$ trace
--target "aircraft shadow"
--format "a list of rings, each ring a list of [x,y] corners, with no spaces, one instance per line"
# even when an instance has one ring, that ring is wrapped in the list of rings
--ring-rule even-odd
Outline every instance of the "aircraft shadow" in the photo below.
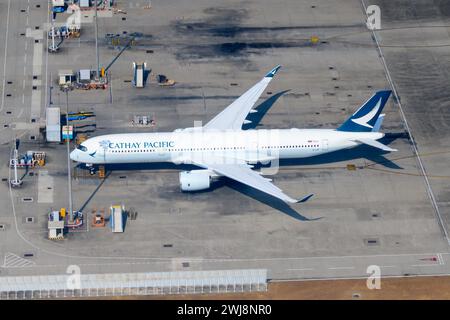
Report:
[[[260,104],[254,108],[258,111],[255,113],[250,113],[247,117],[246,119],[251,121],[251,123],[244,124],[242,127],[243,130],[254,129],[261,124],[260,123],[260,122],[265,115],[278,99],[280,97],[286,93],[290,91],[290,88],[289,90],[285,90],[277,93],[270,97]]]

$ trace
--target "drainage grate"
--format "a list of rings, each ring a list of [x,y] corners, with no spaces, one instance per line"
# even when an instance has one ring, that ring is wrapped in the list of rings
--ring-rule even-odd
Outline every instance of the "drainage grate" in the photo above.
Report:
[[[32,253],[24,253],[23,255],[25,258],[34,257],[34,254]]]
[[[377,238],[367,238],[369,239],[365,239],[364,241],[367,246],[375,246],[379,245],[379,239]]]
[[[119,176],[119,179],[126,179],[126,176]]]
[[[166,248],[171,248],[174,246],[171,244],[164,244],[163,247]]]
[[[350,171],[356,170],[356,166],[353,164],[347,164],[347,170],[352,170]]]
[[[182,265],[183,268],[186,268],[190,266],[189,262],[183,262]]]
[[[26,217],[25,220],[26,223],[34,223],[35,222],[35,218],[33,217]]]
[[[22,202],[33,202],[33,198],[31,197],[25,197],[27,198],[22,198]]]
[[[6,230],[6,226],[4,224],[0,224],[0,231],[2,231]]]
[[[238,86],[238,83],[230,83],[230,86]]]
[[[146,50],[146,53],[154,53],[154,50]]]

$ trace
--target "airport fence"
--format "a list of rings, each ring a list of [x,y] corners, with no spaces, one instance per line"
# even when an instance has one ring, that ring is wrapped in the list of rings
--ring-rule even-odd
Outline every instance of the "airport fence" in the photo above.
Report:
[[[89,274],[81,274],[77,280],[73,275],[22,276],[0,277],[0,299],[4,300],[13,299],[50,299],[95,297],[152,295],[221,293],[267,291],[267,269],[239,269],[234,270],[189,271],[171,272],[133,273]]]

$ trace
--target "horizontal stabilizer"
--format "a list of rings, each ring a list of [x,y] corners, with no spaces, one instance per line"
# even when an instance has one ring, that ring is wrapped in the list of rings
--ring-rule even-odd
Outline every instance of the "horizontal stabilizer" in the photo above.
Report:
[[[384,119],[385,115],[386,114],[381,114],[375,123],[373,129],[372,127],[372,132],[379,132],[380,129]]]
[[[387,146],[375,140],[371,139],[368,139],[360,138],[355,141],[357,141],[364,144],[369,145],[376,148],[380,149],[384,151],[388,151],[390,152],[397,151],[397,149],[394,149]]]

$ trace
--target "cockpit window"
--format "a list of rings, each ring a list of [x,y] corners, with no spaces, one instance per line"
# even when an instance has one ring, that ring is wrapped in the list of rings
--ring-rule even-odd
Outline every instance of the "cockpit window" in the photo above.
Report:
[[[77,149],[82,151],[85,152],[87,151],[87,148],[85,146],[81,145],[80,144],[77,148]]]

